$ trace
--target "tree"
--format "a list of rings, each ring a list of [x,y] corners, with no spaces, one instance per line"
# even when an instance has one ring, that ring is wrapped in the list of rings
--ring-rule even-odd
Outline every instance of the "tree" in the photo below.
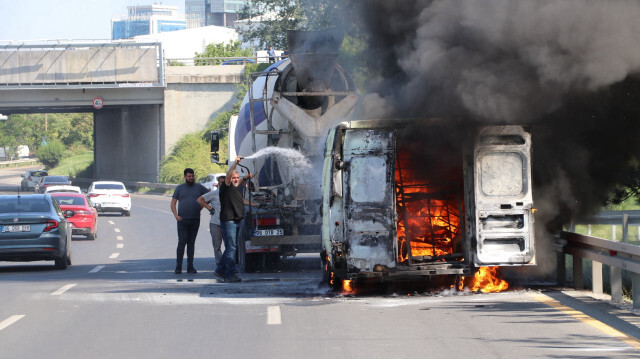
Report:
[[[207,58],[230,57],[249,57],[253,55],[251,49],[245,48],[246,49],[241,48],[241,42],[237,41],[231,41],[225,44],[226,43],[208,44],[203,53],[195,53],[195,58]],[[199,66],[208,65],[213,64],[208,60],[196,60],[194,65]],[[224,60],[219,60],[218,63],[220,63]]]
[[[338,60],[353,77],[358,88],[366,88],[371,80],[378,78],[378,68],[368,63],[369,57],[364,55],[367,50],[367,36],[356,10],[358,6],[367,6],[353,0],[251,0],[240,13],[239,18],[248,20],[248,25],[237,29],[245,40],[258,44],[260,48],[266,48],[270,45],[280,49],[288,48],[286,35],[288,30],[323,30],[331,28],[338,28],[344,30],[345,36]]]
[[[239,18],[248,20],[247,27],[237,29],[244,40],[258,44],[261,49],[270,46],[282,49],[287,48],[286,30],[322,30],[332,27],[344,27],[344,20],[345,12],[350,6],[350,2],[341,0],[249,0],[247,4],[239,14]]]
[[[49,169],[55,167],[63,157],[65,149],[64,144],[59,141],[53,141],[41,146],[37,152],[37,156],[40,162],[45,165]]]
[[[25,140],[28,131],[28,127],[23,116],[17,115],[10,115],[8,119],[0,122],[0,147],[4,149],[6,159],[13,159],[17,151],[17,146],[27,144]]]

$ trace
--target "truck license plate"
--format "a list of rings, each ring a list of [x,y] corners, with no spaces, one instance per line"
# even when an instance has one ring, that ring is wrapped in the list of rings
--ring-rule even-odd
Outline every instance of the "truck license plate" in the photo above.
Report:
[[[276,236],[283,235],[283,229],[279,229],[281,228],[277,229],[270,229],[256,230],[254,234],[256,236]]]
[[[30,232],[30,225],[8,225],[6,226],[2,226],[2,231],[3,233],[8,232]]]

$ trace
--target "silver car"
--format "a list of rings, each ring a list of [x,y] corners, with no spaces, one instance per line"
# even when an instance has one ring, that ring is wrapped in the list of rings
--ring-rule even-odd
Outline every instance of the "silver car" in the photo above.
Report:
[[[29,170],[24,174],[20,176],[22,177],[21,184],[21,190],[26,191],[32,189],[34,189],[38,181],[43,177],[48,175],[47,171],[41,170]]]

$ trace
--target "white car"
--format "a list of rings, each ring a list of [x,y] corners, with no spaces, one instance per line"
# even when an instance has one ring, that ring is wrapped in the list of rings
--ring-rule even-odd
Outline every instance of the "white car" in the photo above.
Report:
[[[55,193],[59,192],[76,193],[82,193],[82,192],[81,188],[77,186],[67,185],[53,185],[55,186],[50,186],[45,188],[45,193]]]
[[[88,190],[88,195],[92,205],[99,212],[119,212],[126,216],[130,216],[131,204],[131,196],[122,182],[110,181],[97,181],[92,183]]]
[[[217,178],[220,176],[224,176],[227,174],[225,173],[212,173],[208,175],[204,179],[200,181],[201,184],[209,190],[211,191],[212,190],[217,189],[218,183]]]

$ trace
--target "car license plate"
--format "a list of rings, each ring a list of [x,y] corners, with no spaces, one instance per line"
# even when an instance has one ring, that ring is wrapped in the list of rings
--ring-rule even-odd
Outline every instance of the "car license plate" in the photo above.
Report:
[[[279,236],[283,235],[283,229],[279,229],[281,228],[277,229],[270,229],[256,230],[254,233],[255,236]]]
[[[8,232],[30,232],[30,225],[8,225],[6,226],[2,226],[2,231],[3,233]]]

